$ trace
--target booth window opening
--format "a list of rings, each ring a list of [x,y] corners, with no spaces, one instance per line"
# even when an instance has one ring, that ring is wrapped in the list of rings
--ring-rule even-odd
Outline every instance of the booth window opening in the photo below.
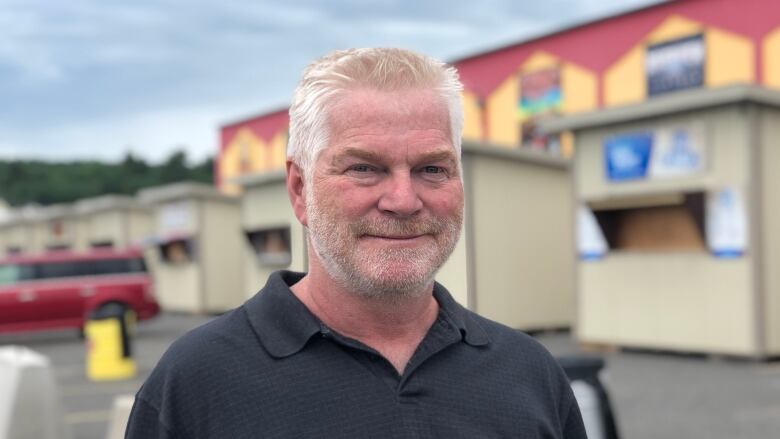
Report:
[[[626,207],[615,209],[594,210],[595,217],[609,246],[610,251],[631,252],[673,252],[678,251],[707,252],[705,217],[706,196],[703,192],[685,193],[680,203],[676,204],[644,205],[640,207]]]
[[[194,261],[194,245],[191,239],[178,239],[162,243],[159,247],[161,253],[162,259],[165,263],[176,265],[186,264]]]
[[[278,266],[283,267],[288,266],[291,262],[290,227],[276,227],[253,230],[246,232],[247,239],[259,263],[269,266]]]

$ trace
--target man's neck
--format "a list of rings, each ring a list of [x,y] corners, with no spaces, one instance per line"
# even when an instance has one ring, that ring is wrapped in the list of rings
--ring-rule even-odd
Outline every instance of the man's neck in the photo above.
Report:
[[[432,286],[426,287],[426,291],[399,299],[389,300],[364,296],[345,289],[323,271],[310,268],[310,273],[290,288],[303,304],[326,325],[342,335],[358,340],[382,354],[401,374],[419,344],[435,320],[438,313],[438,305],[432,294]]]

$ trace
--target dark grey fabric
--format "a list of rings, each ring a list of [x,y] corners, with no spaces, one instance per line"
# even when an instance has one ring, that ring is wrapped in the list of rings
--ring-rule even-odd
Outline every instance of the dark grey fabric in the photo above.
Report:
[[[434,295],[440,306],[440,314],[401,376],[381,355],[361,342],[339,335],[322,324],[288,289],[304,275],[299,273],[276,272],[261,291],[242,306],[183,336],[171,346],[138,393],[129,421],[126,439],[172,438],[586,438],[577,404],[563,371],[543,347],[524,334],[481,317],[461,307],[440,284],[435,286]]]

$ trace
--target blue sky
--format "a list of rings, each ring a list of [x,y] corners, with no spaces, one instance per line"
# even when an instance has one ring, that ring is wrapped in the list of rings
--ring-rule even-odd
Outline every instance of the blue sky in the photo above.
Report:
[[[118,160],[129,150],[151,161],[161,161],[174,149],[185,146],[192,160],[198,160],[217,151],[219,125],[287,105],[300,72],[311,60],[331,50],[348,47],[397,46],[421,51],[448,61],[573,24],[649,4],[654,0],[484,0],[479,2],[360,0],[255,1],[91,0],[0,0],[0,159],[19,158]]]

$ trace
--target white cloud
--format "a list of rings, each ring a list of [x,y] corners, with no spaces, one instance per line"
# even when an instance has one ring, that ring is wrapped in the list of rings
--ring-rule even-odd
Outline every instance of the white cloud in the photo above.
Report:
[[[0,153],[0,157],[88,158],[119,159],[130,144],[138,154],[159,161],[178,145],[187,145],[194,158],[217,153],[219,124],[262,111],[287,102],[300,72],[313,58],[338,47],[399,45],[448,59],[511,42],[558,26],[652,1],[646,0],[550,0],[546,2],[520,2],[513,0],[486,0],[482,4],[446,1],[334,0],[327,2],[308,0],[289,2],[244,0],[223,3],[195,0],[186,4],[155,0],[127,2],[0,0],[5,3],[0,11]]]
[[[170,108],[129,115],[94,120],[53,127],[41,132],[31,133],[18,143],[0,143],[0,156],[15,158],[35,158],[49,160],[93,159],[109,161],[119,161],[129,150],[153,162],[161,162],[175,149],[184,147],[192,161],[199,161],[210,155],[214,155],[218,146],[218,128],[225,120],[225,116],[236,108],[214,107],[200,107]]]

